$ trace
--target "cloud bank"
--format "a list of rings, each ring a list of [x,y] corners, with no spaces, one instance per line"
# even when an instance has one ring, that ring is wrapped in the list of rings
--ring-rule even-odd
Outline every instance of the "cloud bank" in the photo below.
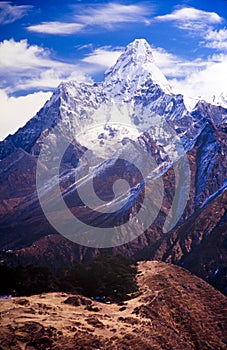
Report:
[[[0,88],[5,89],[8,93],[12,93],[30,89],[50,89],[55,88],[64,80],[71,80],[76,77],[77,81],[83,81],[87,79],[86,75],[82,72],[80,66],[61,62],[51,59],[51,52],[48,50],[36,45],[29,45],[27,40],[21,40],[17,42],[13,39],[9,40],[5,40],[0,43]]]
[[[73,6],[74,15],[72,17],[71,22],[56,22],[52,21],[48,22],[43,22],[39,24],[26,27],[28,30],[39,33],[68,35],[80,32],[90,27],[98,26],[106,29],[113,30],[115,26],[124,23],[143,23],[147,25],[151,23],[149,17],[152,11],[152,6],[136,5],[125,5],[123,4],[110,2],[106,4],[98,4],[91,6],[86,7],[78,5]]]
[[[0,140],[2,140],[11,133],[12,134],[17,131],[19,127],[21,127],[36,114],[39,110],[50,97],[52,92],[38,92],[24,96],[17,97],[9,97],[4,90],[0,90],[1,117],[0,116],[1,123],[0,136]]]

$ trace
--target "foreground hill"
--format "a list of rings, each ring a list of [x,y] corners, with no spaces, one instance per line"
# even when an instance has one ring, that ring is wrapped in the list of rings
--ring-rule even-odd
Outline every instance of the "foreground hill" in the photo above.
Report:
[[[199,279],[180,267],[155,261],[139,263],[137,279],[139,288],[139,292],[130,299],[120,305],[100,303],[91,299],[76,295],[70,295],[59,293],[51,293],[23,298],[16,298],[0,301],[1,318],[0,349],[24,349],[28,350],[53,349],[75,350],[80,349],[132,349],[155,350],[166,349],[170,350],[195,349],[200,350],[226,349],[227,340],[226,333],[227,320],[226,315],[227,303],[225,297],[205,282]]]

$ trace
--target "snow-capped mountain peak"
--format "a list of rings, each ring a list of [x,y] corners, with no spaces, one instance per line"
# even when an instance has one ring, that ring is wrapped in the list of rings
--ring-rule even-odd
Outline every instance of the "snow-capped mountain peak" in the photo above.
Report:
[[[122,62],[126,65],[132,62],[136,64],[140,63],[143,64],[149,62],[154,63],[154,60],[151,47],[150,46],[145,39],[135,39],[134,41],[127,45],[124,52],[119,59],[117,64],[115,65],[122,65]]]
[[[172,92],[171,88],[166,78],[156,65],[153,57],[152,50],[150,46],[145,39],[137,39],[133,41],[133,42],[126,46],[125,50],[119,58],[114,66],[108,70],[105,74],[105,82],[107,86],[109,85],[113,86],[114,85],[122,84],[122,82],[126,82],[135,91],[139,87],[143,85],[150,80],[155,84],[159,85],[165,93],[171,94]]]

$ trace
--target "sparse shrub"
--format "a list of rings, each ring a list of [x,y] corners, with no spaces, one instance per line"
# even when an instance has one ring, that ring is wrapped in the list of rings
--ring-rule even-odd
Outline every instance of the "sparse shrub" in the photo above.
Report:
[[[119,301],[127,299],[127,294],[137,291],[135,279],[136,271],[136,264],[130,259],[121,255],[111,256],[102,254],[87,266],[77,262],[71,268],[67,267],[63,267],[57,271],[55,276],[47,266],[39,266],[33,265],[12,267],[4,265],[0,265],[0,279],[2,282],[0,288],[0,294],[10,294],[14,293],[19,296],[26,295],[38,294],[46,292],[58,291],[65,292],[75,292],[80,293],[86,296],[99,298],[99,300],[104,302]]]

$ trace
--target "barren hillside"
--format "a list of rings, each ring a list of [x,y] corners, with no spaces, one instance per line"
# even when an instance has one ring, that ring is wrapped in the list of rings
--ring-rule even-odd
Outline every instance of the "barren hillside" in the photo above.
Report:
[[[119,305],[100,303],[94,300],[77,295],[73,295],[58,293],[51,293],[26,297],[14,298],[0,301],[1,320],[0,341],[0,349],[26,350],[57,349],[65,350],[90,349],[109,349],[124,350],[128,349],[177,350],[187,349],[216,350],[226,349],[227,340],[226,331],[226,316],[227,303],[225,297],[205,282],[199,279],[180,267],[154,261],[139,263],[137,280],[138,278],[139,291],[129,300]]]

